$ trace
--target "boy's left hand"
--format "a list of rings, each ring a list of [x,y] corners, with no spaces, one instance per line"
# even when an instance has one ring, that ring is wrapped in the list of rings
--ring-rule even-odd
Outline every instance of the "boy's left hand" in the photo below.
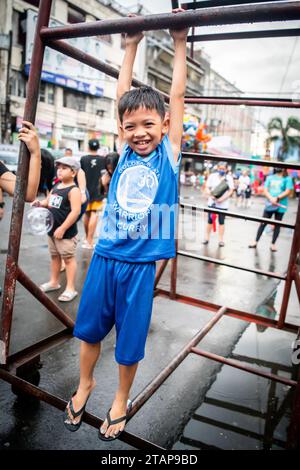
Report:
[[[182,40],[186,41],[187,35],[189,30],[188,26],[187,28],[179,29],[171,29],[169,30],[170,34],[174,41],[177,40]],[[175,8],[177,9],[173,9],[172,12],[174,14],[184,12],[186,11],[182,8]]]
[[[26,145],[28,149],[31,154],[36,154],[41,151],[40,150],[38,135],[32,123],[28,121],[24,121],[22,122],[23,126],[19,132],[18,139],[24,142]]]
[[[58,239],[62,239],[64,235],[65,231],[62,227],[58,227],[55,231],[54,234],[54,238]]]

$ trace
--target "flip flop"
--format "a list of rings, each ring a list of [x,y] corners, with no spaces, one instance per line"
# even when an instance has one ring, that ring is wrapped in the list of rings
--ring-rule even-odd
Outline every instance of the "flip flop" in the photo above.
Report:
[[[125,421],[125,425],[126,425],[128,417],[128,415],[132,408],[132,402],[128,399],[127,410],[126,414],[122,417],[112,420],[110,414],[111,408],[109,409],[107,413],[106,418],[108,422],[108,427],[119,423],[123,421]],[[105,432],[103,435],[101,432],[101,426],[98,433],[98,435],[99,439],[103,441],[113,441],[116,439],[118,439],[125,429],[125,426],[123,430],[118,432],[114,437],[105,437]]]
[[[76,395],[77,391],[75,392],[74,392],[64,412],[64,418],[63,416],[64,421],[64,425],[69,431],[73,432],[77,431],[80,427],[82,422],[82,417],[89,398],[91,394],[89,394],[85,403],[81,409],[79,411],[75,412],[72,401],[72,398]],[[71,420],[68,411],[68,405],[73,419],[77,418],[78,416],[82,415],[78,423],[74,424]]]
[[[40,289],[44,292],[46,293],[47,292],[55,291],[60,289],[61,287],[61,285],[56,286],[58,287],[54,287],[49,283],[51,282],[47,282],[45,283],[41,285],[40,284]]]
[[[78,294],[78,292],[76,291],[69,291],[65,290],[58,298],[59,301],[64,302],[68,302],[73,300]]]

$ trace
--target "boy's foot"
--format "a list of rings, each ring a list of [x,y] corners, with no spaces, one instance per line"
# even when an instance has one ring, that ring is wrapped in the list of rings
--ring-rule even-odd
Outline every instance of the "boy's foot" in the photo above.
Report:
[[[225,245],[226,244],[222,241],[219,242],[219,247],[224,247]]]
[[[209,240],[204,240],[202,243],[202,244],[207,245],[209,242]]]
[[[44,293],[53,291],[58,290],[62,287],[61,286],[60,284],[54,284],[50,282],[43,283],[45,284],[40,285],[40,288]]]
[[[69,302],[73,300],[78,294],[78,292],[76,291],[65,290],[58,298],[59,301],[64,302]]]
[[[108,411],[107,416],[103,424],[100,429],[99,438],[103,440],[113,440],[119,437],[121,433],[124,429],[126,424],[127,418],[127,414],[131,408],[131,404],[130,400],[126,401],[126,402],[115,399],[113,403],[112,408]]]
[[[96,385],[95,379],[93,378],[92,384],[84,389],[78,388],[77,392],[73,395],[67,406],[65,410],[64,423],[68,430],[73,431],[78,430],[81,424],[81,419],[85,409],[88,399]]]
[[[92,244],[88,243],[86,240],[82,243],[81,247],[82,245],[82,248],[87,249],[94,249],[95,245],[96,244]]]

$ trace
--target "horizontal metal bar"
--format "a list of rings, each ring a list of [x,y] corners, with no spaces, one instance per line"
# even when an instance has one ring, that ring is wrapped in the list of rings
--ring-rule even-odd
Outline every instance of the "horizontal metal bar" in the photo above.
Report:
[[[213,258],[203,256],[180,250],[176,252],[179,255],[211,263],[219,265],[248,272],[261,275],[281,280],[286,280],[286,276],[278,273],[257,269],[242,267],[244,266],[235,265]]]
[[[0,369],[0,378],[2,379],[26,393],[37,398],[42,401],[49,404],[62,411],[66,408],[68,402],[46,391],[41,389],[1,368]],[[156,444],[155,444],[126,431],[123,431],[122,435],[118,439],[136,448],[141,449],[157,451],[158,450],[166,450]],[[85,411],[81,420],[98,430],[103,423],[105,421],[92,414]]]
[[[255,368],[245,365],[241,362],[233,359],[228,358],[209,352],[196,348],[192,348],[191,351],[193,353],[221,363],[250,373],[256,375],[284,384],[284,385],[293,386],[293,387],[297,385],[297,381],[285,378],[285,377],[266,372],[260,369]]]
[[[291,162],[287,163],[278,161],[260,160],[256,160],[243,157],[234,157],[223,155],[215,155],[207,153],[182,152],[183,158],[191,158],[195,160],[201,161],[203,162],[208,160],[217,161],[226,161],[230,163],[242,163],[246,165],[262,166],[275,167],[286,169],[293,169],[300,170],[300,164],[296,164]]]
[[[17,274],[17,280],[39,301],[60,321],[68,328],[73,329],[75,323],[73,319],[70,317],[49,298],[26,274],[22,271],[20,267],[18,267]]]
[[[249,313],[228,307],[227,306],[226,315],[244,321],[250,322],[261,325],[266,327],[279,328],[277,320],[272,319],[264,317],[263,316]],[[216,312],[221,306],[210,302],[206,301],[192,297],[176,293],[175,301],[201,308],[211,311]],[[285,322],[281,329],[293,333],[297,333],[299,330],[299,325],[290,324]],[[158,287],[155,291],[155,296],[159,295],[166,298],[170,298],[170,291],[165,290]]]
[[[273,225],[291,229],[295,229],[295,225],[284,222],[266,218],[262,217],[256,217],[244,214],[242,214],[226,210],[225,215],[229,217],[237,218],[242,219],[246,221],[250,221],[254,222],[265,223],[269,225]],[[209,213],[224,214],[224,210],[213,208],[208,208],[208,207],[192,205],[193,204],[179,203],[180,207],[194,211]]]
[[[219,105],[238,106],[242,105],[249,106],[271,107],[290,108],[300,108],[300,100],[273,100],[257,99],[253,98],[249,99],[245,98],[219,97],[186,97],[184,101],[190,104],[204,104]]]
[[[296,28],[287,28],[283,29],[252,31],[235,32],[215,33],[207,34],[191,35],[187,37],[187,42],[191,43],[198,42],[214,41],[235,40],[245,39],[262,38],[287,37],[296,37],[300,35],[300,29]]]
[[[129,419],[134,415],[165,381],[172,373],[183,361],[189,354],[192,347],[196,346],[206,335],[218,321],[222,318],[226,311],[226,307],[221,307],[210,321],[191,339],[173,359],[148,385],[144,389],[144,390],[135,397],[132,403],[132,410],[129,415]]]
[[[33,358],[42,353],[48,351],[70,339],[73,338],[72,330],[71,332],[70,329],[64,329],[64,330],[54,334],[18,352],[11,355],[7,358],[7,364],[10,370],[14,369],[13,370],[29,361]]]
[[[277,21],[296,20],[300,18],[300,7],[299,2],[291,2],[273,3],[258,5],[245,5],[203,9],[183,12],[175,15],[169,14],[157,14],[140,17],[115,18],[111,20],[104,20],[93,22],[88,22],[52,28],[43,27],[40,32],[41,38],[45,41],[52,39],[58,39],[80,37],[120,33],[133,33],[139,31],[159,30],[169,28],[181,28],[195,26],[222,25],[226,24],[249,23],[271,21]]]
[[[187,10],[212,7],[223,6],[241,5],[246,4],[252,5],[254,3],[271,3],[275,0],[220,0],[199,0],[201,1],[191,2],[181,3],[181,7]]]

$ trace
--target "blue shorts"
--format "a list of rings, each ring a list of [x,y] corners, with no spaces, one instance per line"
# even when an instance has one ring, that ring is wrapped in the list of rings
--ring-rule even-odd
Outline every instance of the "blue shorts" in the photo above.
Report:
[[[151,318],[153,299],[153,293],[156,267],[155,262],[139,263],[130,263],[102,257],[95,253],[91,261],[83,289],[73,335],[87,343],[99,343],[108,334],[115,324],[116,330],[116,341],[115,356],[117,363],[125,365],[131,365],[143,359],[146,340]]]

